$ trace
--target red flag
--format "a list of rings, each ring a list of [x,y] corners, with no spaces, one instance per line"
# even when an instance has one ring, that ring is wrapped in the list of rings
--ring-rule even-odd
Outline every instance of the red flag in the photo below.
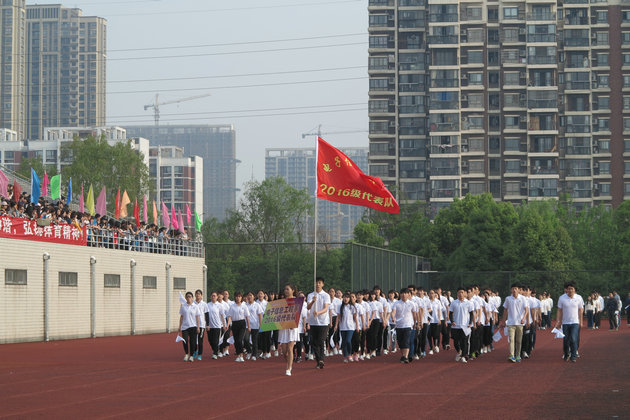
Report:
[[[158,224],[157,219],[158,221],[158,214],[155,200],[153,200],[153,205],[152,209],[153,215],[153,222],[156,226]]]
[[[115,200],[115,219],[120,219],[121,211],[120,192],[120,188],[119,186]]]
[[[50,183],[48,176],[46,171],[45,171],[42,183],[42,190],[41,192],[42,196],[47,196],[48,194],[48,187]]]
[[[134,206],[134,217],[136,221],[136,226],[138,227],[140,226],[139,207],[137,199],[135,199]]]
[[[380,178],[364,174],[357,165],[342,152],[330,145],[322,139],[318,137],[317,182],[318,186],[317,197],[321,199],[337,202],[368,207],[376,210],[394,214],[398,214],[400,210],[399,206],[395,199]]]
[[[17,202],[19,201],[22,192],[22,188],[15,178],[14,180],[13,191],[13,200]]]
[[[172,225],[173,229],[178,229],[179,226],[177,221],[177,217],[174,206],[172,203],[172,209],[171,207],[172,214],[171,227]]]
[[[192,216],[192,214],[188,204],[186,204],[186,217],[187,221],[186,224],[189,225],[190,225]]]

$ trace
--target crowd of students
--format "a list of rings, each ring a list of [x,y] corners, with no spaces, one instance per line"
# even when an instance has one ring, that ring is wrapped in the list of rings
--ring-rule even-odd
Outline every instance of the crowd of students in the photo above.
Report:
[[[428,290],[411,285],[399,291],[391,290],[385,295],[377,285],[373,289],[354,292],[333,289],[325,290],[323,279],[317,278],[315,290],[307,296],[290,284],[277,297],[274,292],[236,293],[232,302],[228,291],[212,292],[208,303],[204,303],[202,290],[187,293],[187,303],[182,305],[180,333],[184,339],[185,361],[202,360],[204,335],[211,346],[213,359],[229,356],[230,343],[234,344],[236,362],[281,356],[286,359],[286,374],[290,376],[293,363],[312,360],[318,369],[324,369],[326,356],[342,355],[344,363],[354,363],[400,351],[400,362],[405,364],[450,350],[452,340],[456,362],[466,363],[494,350],[493,339],[498,332],[509,338],[507,361],[518,363],[531,357],[535,348],[537,330],[561,326],[563,334],[563,358],[574,363],[579,355],[579,329],[582,325],[584,302],[572,282],[565,283],[565,293],[558,300],[556,322],[551,321],[553,301],[547,292],[538,294],[527,285],[512,284],[510,295],[503,300],[496,291],[476,285],[458,288],[456,296],[439,288]],[[261,332],[262,318],[269,301],[293,296],[305,298],[297,329]]]
[[[9,185],[7,197],[0,196],[0,217],[9,217],[35,220],[43,224],[70,224],[79,227],[85,226],[87,231],[87,246],[165,254],[193,256],[203,256],[202,248],[197,240],[190,240],[186,229],[182,232],[177,229],[172,229],[129,219],[117,220],[106,215],[90,214],[73,210],[62,200],[49,201],[45,197],[41,197],[37,203],[31,203],[29,194],[22,192],[16,200],[13,195],[13,186]],[[199,234],[197,239],[202,238]]]

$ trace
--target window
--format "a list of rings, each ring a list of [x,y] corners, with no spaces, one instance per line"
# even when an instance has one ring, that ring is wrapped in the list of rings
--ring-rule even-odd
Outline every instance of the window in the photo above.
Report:
[[[483,51],[479,50],[472,50],[474,51],[469,51],[468,56],[468,63],[471,64],[478,64],[483,63]]]
[[[520,147],[520,138],[505,138],[505,151],[519,151]]]
[[[104,287],[107,288],[120,288],[120,275],[116,274],[104,274]]]
[[[623,78],[623,86],[626,87],[630,87],[630,76],[624,75]]]
[[[506,195],[520,195],[520,182],[505,182]]]
[[[596,35],[596,41],[597,41],[595,45],[607,45],[609,41],[609,39],[608,32],[602,32],[604,31],[600,32],[597,32]]]
[[[470,73],[469,76],[469,80],[470,80],[469,84],[472,85],[482,85],[483,83],[483,73]]]
[[[607,75],[598,75],[597,78],[598,86],[601,88],[609,87],[609,76]]]
[[[517,72],[508,72],[504,73],[504,85],[519,85],[519,73]]]
[[[628,182],[624,183],[624,193],[626,194],[630,194],[630,183],[626,183]]]
[[[27,270],[11,269],[5,269],[5,285],[27,285]]]
[[[597,53],[597,66],[608,66],[609,64],[609,54],[607,53]]]
[[[173,282],[173,289],[178,290],[185,290],[186,288],[186,278],[178,277],[174,277]]]
[[[630,32],[622,32],[622,44],[630,44]]]
[[[518,7],[504,7],[503,10],[503,17],[506,19],[513,19],[518,18]]]
[[[624,96],[623,99],[623,109],[626,110],[630,109],[630,96]]]
[[[610,97],[608,96],[600,96],[598,99],[598,109],[605,110],[610,109]]]
[[[630,129],[630,118],[623,118],[623,130],[625,131],[629,131]]]
[[[630,53],[624,53],[623,56],[623,65],[625,66],[629,66],[630,64]]]
[[[143,276],[143,289],[157,289],[157,277],[153,276]]]
[[[610,161],[599,161],[599,174],[603,175],[608,174],[610,174]]]
[[[78,285],[78,273],[74,272],[59,272],[59,286],[72,287],[77,287]]]
[[[485,189],[486,184],[483,182],[469,182],[469,193],[475,195],[477,195],[482,194],[486,192],[486,187]]]

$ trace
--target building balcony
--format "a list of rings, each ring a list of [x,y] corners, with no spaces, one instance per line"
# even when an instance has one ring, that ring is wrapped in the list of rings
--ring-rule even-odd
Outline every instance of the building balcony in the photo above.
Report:
[[[527,13],[527,20],[530,21],[555,21],[556,19],[556,13],[552,12],[537,12],[533,13]]]
[[[435,44],[458,44],[458,36],[456,35],[440,36],[442,35],[431,35],[427,36],[427,43],[428,45]]]

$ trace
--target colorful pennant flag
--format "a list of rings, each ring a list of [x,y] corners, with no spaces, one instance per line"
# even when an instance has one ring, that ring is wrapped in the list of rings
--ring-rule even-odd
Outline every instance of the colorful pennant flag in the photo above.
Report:
[[[66,205],[69,205],[71,201],[72,193],[72,183],[71,178],[70,176],[68,183],[68,191],[66,201]]]
[[[87,209],[90,214],[90,215],[94,216],[96,214],[95,210],[95,206],[93,188],[92,184],[90,184],[87,197],[86,204]]]
[[[114,213],[115,215],[115,219],[120,219],[120,213],[121,209],[120,202],[120,186],[117,191],[116,197],[115,200],[115,209]]]
[[[177,220],[175,209],[173,203],[171,207],[172,218],[171,222],[173,229],[178,229],[179,227]]]
[[[106,189],[107,188],[103,187],[97,198],[96,207],[96,213],[100,215],[101,216],[105,216],[106,214]]]
[[[50,179],[50,196],[52,200],[56,200],[60,199],[61,195],[61,175],[57,174]]]
[[[162,223],[164,227],[168,230],[170,226],[170,221],[168,209],[166,206],[166,205],[163,201],[162,203]]]
[[[127,194],[126,190],[124,190],[120,204],[120,218],[124,218],[128,216],[127,207],[130,204],[130,200]]]
[[[34,169],[31,169],[31,195],[30,202],[35,204],[38,203],[41,193],[40,184],[40,180],[36,173]]]
[[[187,202],[186,207],[186,217],[187,221],[186,225],[190,226],[191,222],[191,220],[192,216],[190,208]]]
[[[0,196],[1,196],[8,199],[8,192],[9,180],[4,173],[0,170]]]
[[[46,171],[45,171],[42,183],[41,193],[43,196],[47,196],[48,194],[48,187],[50,184],[50,182]]]
[[[202,224],[203,224],[201,219],[197,212],[196,211],[194,212],[195,218],[196,230],[200,232],[201,232]]]

